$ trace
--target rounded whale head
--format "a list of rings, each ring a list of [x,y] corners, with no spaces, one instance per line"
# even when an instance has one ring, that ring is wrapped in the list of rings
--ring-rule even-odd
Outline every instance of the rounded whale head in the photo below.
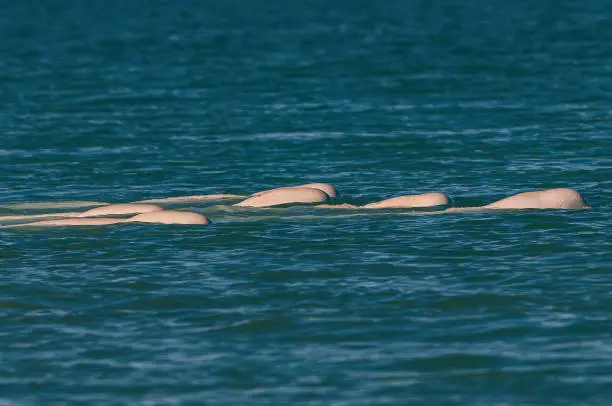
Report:
[[[556,189],[552,189],[541,192],[540,201],[541,199],[541,208],[573,209],[580,209],[589,208],[584,199],[577,191],[566,188],[560,188]]]
[[[331,198],[335,198],[339,197],[339,194],[336,188],[329,184],[325,183],[311,183],[307,184],[301,185],[295,187],[306,187],[311,188],[318,189],[324,192]]]
[[[426,193],[424,194],[400,196],[373,203],[363,206],[365,208],[418,208],[438,206],[449,204],[449,199],[444,193]]]
[[[289,187],[285,188],[280,188],[271,190],[260,194],[254,195],[239,203],[234,206],[251,207],[266,207],[287,204],[293,204],[324,203],[329,200],[329,196],[323,191],[317,188],[305,187]]]
[[[577,191],[566,188],[559,188],[546,190],[520,193],[498,201],[483,207],[495,209],[582,209],[591,208],[586,203],[581,195]]]
[[[162,211],[143,213],[125,220],[125,222],[140,222],[149,223],[172,224],[196,224],[203,225],[210,224],[210,220],[205,216],[197,213],[167,210],[169,211]]]
[[[90,217],[112,215],[119,215],[134,214],[154,212],[158,212],[163,210],[163,208],[159,206],[150,204],[115,204],[96,208],[78,214],[76,217]]]

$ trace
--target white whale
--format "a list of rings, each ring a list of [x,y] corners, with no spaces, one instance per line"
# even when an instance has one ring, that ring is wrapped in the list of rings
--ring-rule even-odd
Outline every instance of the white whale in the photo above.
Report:
[[[64,212],[50,213],[31,215],[22,215],[0,216],[0,221],[27,220],[45,218],[68,218],[91,217],[113,215],[127,215],[161,211],[164,209],[159,206],[148,204],[113,204],[110,205],[99,207],[82,212]]]
[[[466,207],[450,208],[445,211],[456,212],[482,210],[505,210],[536,209],[563,209],[568,210],[587,209],[591,208],[577,191],[567,188],[558,188],[545,190],[526,192],[521,193],[505,198],[484,206],[474,207]]]
[[[449,204],[449,200],[447,196],[441,193],[426,193],[424,194],[400,196],[365,205],[363,208],[373,209],[388,208],[421,208],[445,205]]]
[[[426,194],[410,195],[404,195],[364,205],[365,206],[356,206],[348,203],[333,205],[335,204],[325,204],[314,206],[317,208],[342,209],[375,209],[398,208],[421,208],[445,205],[449,205],[449,199],[444,193],[424,193]]]
[[[140,223],[174,224],[195,225],[205,225],[210,224],[210,220],[206,216],[196,213],[191,212],[169,211],[161,211],[142,213],[129,218],[77,218],[50,220],[36,222],[9,226],[7,227],[14,227],[35,226],[39,227],[54,226],[92,226],[139,222]]]
[[[525,192],[500,200],[484,207],[491,209],[580,209],[591,208],[586,203],[581,195],[577,191],[566,188],[559,188],[540,191]]]
[[[267,207],[288,204],[304,204],[323,203],[329,201],[330,197],[323,191],[317,188],[303,187],[289,187],[274,189],[253,195],[245,200],[234,205],[242,207]]]

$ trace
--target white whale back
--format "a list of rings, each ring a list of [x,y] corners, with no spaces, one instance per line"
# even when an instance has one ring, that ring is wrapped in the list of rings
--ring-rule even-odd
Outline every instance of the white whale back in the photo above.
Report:
[[[235,206],[250,207],[265,207],[296,203],[308,204],[306,203],[324,203],[328,201],[329,197],[326,193],[319,189],[307,187],[290,187],[286,188],[280,188],[254,195],[241,202],[234,205]]]
[[[483,207],[495,209],[580,209],[589,208],[580,194],[574,190],[565,188],[559,188],[546,190],[520,193],[498,201]]]
[[[125,222],[138,222],[149,223],[172,224],[198,224],[203,225],[210,224],[209,219],[205,216],[197,213],[168,210],[169,211],[159,211],[139,214],[135,216],[125,220]]]
[[[441,193],[424,193],[426,194],[400,196],[373,203],[362,206],[365,208],[418,208],[445,205],[449,204],[449,200],[447,196]]]

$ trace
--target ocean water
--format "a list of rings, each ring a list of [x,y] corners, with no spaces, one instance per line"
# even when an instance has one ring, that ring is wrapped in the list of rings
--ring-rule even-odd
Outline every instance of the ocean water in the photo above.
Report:
[[[171,207],[205,213],[215,224],[205,227],[132,224],[101,227],[0,229],[0,403],[10,405],[58,404],[357,405],[577,405],[609,405],[612,401],[612,88],[612,21],[607,0],[521,1],[297,1],[27,0],[0,4],[0,215],[38,212],[20,203],[83,200],[118,202],[192,194],[221,193],[247,194],[266,188],[312,182],[335,184],[345,202],[360,204],[407,193],[445,192],[457,206],[484,204],[521,191],[557,187],[575,187],[594,208],[586,211],[536,211],[423,215],[410,210],[354,211],[294,207],[248,210],[222,202],[175,204]]]

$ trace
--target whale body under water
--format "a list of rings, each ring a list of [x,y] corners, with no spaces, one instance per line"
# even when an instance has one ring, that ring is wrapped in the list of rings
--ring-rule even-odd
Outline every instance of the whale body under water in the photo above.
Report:
[[[108,225],[126,223],[145,223],[168,224],[199,225],[207,225],[211,223],[209,219],[205,216],[197,213],[170,210],[166,211],[157,211],[138,214],[129,218],[110,218],[96,217],[49,220],[11,226],[9,227],[26,226],[42,227],[51,226],[91,226]]]

